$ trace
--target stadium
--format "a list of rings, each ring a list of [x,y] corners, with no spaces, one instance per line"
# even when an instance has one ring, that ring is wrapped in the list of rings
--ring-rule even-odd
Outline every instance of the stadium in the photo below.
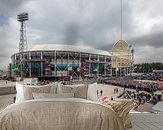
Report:
[[[32,77],[42,77],[46,78],[47,77],[51,78],[65,76],[71,76],[74,78],[85,77],[89,76],[90,77],[97,77],[101,75],[111,75],[111,55],[108,51],[98,50],[90,47],[80,46],[69,45],[57,44],[47,44],[45,45],[37,45],[35,46],[29,51],[18,53],[16,53],[11,56],[12,76],[15,77],[19,77],[19,76],[23,78]]]
[[[90,77],[88,78],[94,77],[115,75],[115,68],[120,70],[116,72],[120,76],[126,75],[127,72],[127,74],[131,72],[132,66],[133,60],[131,56],[131,51],[126,42],[122,40],[120,40],[113,46],[112,53],[110,53],[107,51],[95,49],[91,47],[74,45],[52,44],[46,44],[36,45],[28,51],[16,53],[11,56],[11,65],[12,77],[29,78],[34,78],[34,77],[46,79],[45,78],[51,79],[58,78],[65,76],[68,76],[74,79],[75,78],[83,78]]]

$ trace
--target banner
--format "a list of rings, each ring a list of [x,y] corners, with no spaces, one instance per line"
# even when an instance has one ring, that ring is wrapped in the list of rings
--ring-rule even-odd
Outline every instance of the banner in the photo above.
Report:
[[[11,70],[18,70],[19,68],[19,64],[13,64],[11,68],[13,69]]]
[[[98,65],[96,64],[95,63],[92,67],[93,71],[98,71]]]

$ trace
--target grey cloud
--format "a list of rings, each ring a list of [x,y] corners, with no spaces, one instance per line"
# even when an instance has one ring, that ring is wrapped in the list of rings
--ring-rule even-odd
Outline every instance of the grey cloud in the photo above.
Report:
[[[11,28],[8,24],[6,25],[7,24],[0,26],[0,64],[1,62],[0,67],[2,69],[6,69],[7,65],[8,65],[10,60],[10,56],[15,52],[16,52],[16,48],[18,47],[18,40],[15,39],[16,35],[12,28],[12,26]]]
[[[134,38],[129,40],[129,43],[132,43],[137,45],[138,46],[142,46],[149,45],[157,48],[162,47],[163,47],[163,31],[160,32],[147,34],[139,37]]]
[[[39,41],[43,40],[44,41],[50,41],[54,40],[58,41],[63,42],[63,41],[67,43],[72,44],[75,42],[81,41],[85,43],[96,47],[100,47],[101,44],[108,44],[108,42],[105,36],[104,35],[111,30],[116,28],[118,31],[118,27],[120,31],[120,9],[116,7],[120,6],[119,2],[103,0],[102,2],[100,1],[78,1],[70,0],[69,3],[65,4],[63,3],[66,1],[62,0],[58,1],[47,10],[42,11],[38,11],[38,13],[34,14],[29,10],[30,19],[28,23],[29,25],[30,26],[39,30],[46,32],[44,36],[41,36],[41,38]],[[46,8],[47,4],[45,3],[39,4],[39,8]],[[109,40],[112,41],[116,41],[118,36],[114,36]],[[61,3],[66,6],[64,7],[66,8],[59,8]],[[44,15],[40,17],[37,17],[38,15],[43,13]],[[40,22],[43,21],[45,22]]]
[[[130,3],[130,2],[125,0],[124,2],[123,0],[122,9],[122,33],[125,34],[133,32],[134,26],[133,21],[134,23],[133,19],[134,15],[133,17],[133,12],[132,7]]]
[[[107,45],[103,45],[98,48],[99,49],[111,52],[114,44],[116,43],[111,43]]]
[[[8,16],[6,14],[0,13],[0,26],[5,25],[3,24],[7,24],[8,18]]]
[[[117,1],[113,0],[63,0],[29,0],[10,0],[0,0],[0,10],[3,14],[7,12],[7,16],[16,18],[17,13],[21,13],[20,10],[25,11],[29,13],[29,20],[26,24],[27,26],[27,41],[30,46],[37,44],[48,43],[74,44],[80,42],[86,45],[94,47],[100,49],[111,51],[112,47],[120,38],[120,0]],[[161,4],[157,5],[154,0],[149,0],[148,3],[145,1],[136,0],[132,1],[128,0],[123,0],[123,39],[127,41],[128,43],[137,47],[136,49],[142,48],[146,45],[153,46],[153,48],[162,46],[163,36],[162,28],[159,27],[162,25],[153,25],[152,33],[147,33],[138,37],[138,33],[135,31],[137,26],[138,26],[134,18],[139,16],[140,13],[146,15],[149,20],[156,15],[161,19],[163,10],[160,8]],[[1,27],[0,43],[0,47],[8,48],[0,50],[5,54],[10,55],[7,51],[12,46],[15,50],[18,48],[19,34],[19,28],[13,28],[18,31],[16,32],[9,27],[12,25],[8,25],[9,29],[5,30]],[[1,24],[6,23],[5,17],[2,19],[5,21],[0,21]],[[145,10],[146,6],[151,7],[146,9]],[[8,32],[12,33],[11,36]],[[161,0],[158,1],[161,2]]]
[[[163,61],[163,52],[162,54],[163,47],[157,48],[147,45],[144,47],[138,46],[134,48],[135,50],[134,54],[135,56],[135,63],[139,63],[152,62],[159,62]]]
[[[134,10],[141,14],[142,13],[146,15],[144,16],[152,17],[150,18],[155,17],[161,17],[163,13],[162,7],[163,3],[163,1],[161,0],[156,0],[158,1],[154,0],[133,0],[135,1],[131,1],[129,2],[133,4],[133,6],[137,6],[138,7],[134,8]]]
[[[19,7],[23,4],[29,1],[30,0],[0,0],[0,10],[6,13],[13,13],[11,12],[16,10],[15,9]]]
[[[65,35],[65,41],[69,44],[74,44],[79,42],[80,28],[77,24],[73,23],[71,23],[67,26],[66,31],[64,35]]]

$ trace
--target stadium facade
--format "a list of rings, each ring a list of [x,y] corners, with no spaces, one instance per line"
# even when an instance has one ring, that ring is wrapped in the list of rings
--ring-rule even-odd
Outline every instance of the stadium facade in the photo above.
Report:
[[[72,45],[54,44],[46,44],[44,45],[40,44],[42,45],[37,45],[35,46],[29,51],[18,53],[13,54],[11,57],[11,65],[12,77],[19,77],[23,78],[34,77],[55,77],[68,76],[72,76],[73,78],[88,77],[86,76],[93,77],[97,77],[102,75],[109,76],[112,74],[111,65],[111,54],[107,51],[100,50],[89,47]]]

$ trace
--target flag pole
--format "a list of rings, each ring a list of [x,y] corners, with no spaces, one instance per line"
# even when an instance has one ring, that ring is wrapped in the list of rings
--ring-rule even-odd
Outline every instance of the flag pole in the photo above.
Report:
[[[121,2],[120,1],[121,6],[120,4],[121,10],[120,8],[121,20],[121,25],[120,23],[121,29],[120,34],[121,38],[120,38],[122,41],[122,0],[120,0]]]

